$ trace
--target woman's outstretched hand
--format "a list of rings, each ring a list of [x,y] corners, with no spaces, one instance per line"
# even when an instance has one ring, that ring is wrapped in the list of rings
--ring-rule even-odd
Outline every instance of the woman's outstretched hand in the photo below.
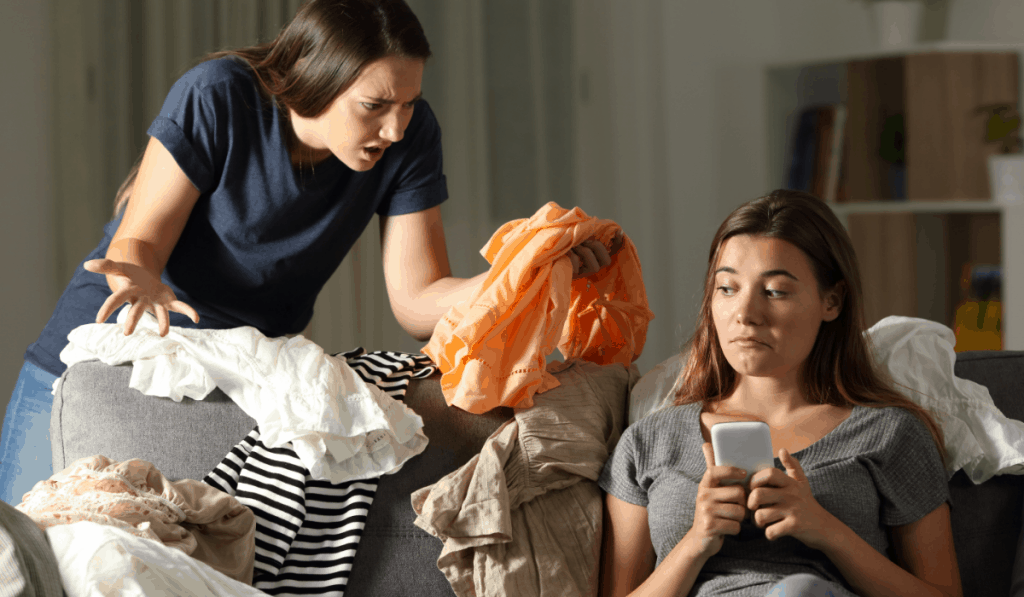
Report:
[[[779,450],[778,456],[787,471],[783,472],[776,468],[765,469],[752,476],[747,506],[754,514],[753,518],[758,527],[765,529],[765,538],[772,540],[785,536],[792,536],[812,548],[821,549],[825,544],[829,535],[828,527],[834,519],[815,499],[799,462],[783,448]]]
[[[568,254],[572,263],[573,271],[573,280],[591,275],[608,266],[611,262],[611,256],[617,253],[623,245],[623,239],[621,230],[613,237],[611,249],[606,248],[602,243],[595,240],[588,240],[572,248]]]
[[[712,444],[706,441],[702,446],[707,466],[706,471],[698,487],[693,523],[683,540],[693,541],[696,549],[701,557],[709,558],[720,550],[724,542],[724,535],[737,535],[741,528],[741,522],[747,514],[745,488],[739,484],[721,486],[722,481],[730,479],[743,480],[746,476],[746,472],[740,468],[725,466],[715,466]]]
[[[103,323],[121,305],[126,302],[132,304],[125,324],[124,335],[132,335],[137,324],[147,310],[157,317],[160,336],[166,336],[169,330],[169,311],[174,311],[185,315],[197,324],[199,320],[198,313],[189,305],[177,299],[173,291],[145,268],[134,264],[106,259],[96,259],[85,262],[83,266],[87,271],[112,276],[111,283],[113,292],[104,303],[97,314],[96,323]]]

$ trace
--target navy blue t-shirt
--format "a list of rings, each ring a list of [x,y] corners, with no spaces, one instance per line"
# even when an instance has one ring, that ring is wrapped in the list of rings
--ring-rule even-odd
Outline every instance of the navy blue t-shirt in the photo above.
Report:
[[[287,147],[287,124],[277,106],[260,95],[253,72],[241,60],[227,58],[200,63],[176,82],[147,133],[161,142],[201,194],[163,271],[162,281],[200,314],[198,326],[179,313],[170,313],[170,325],[214,329],[251,325],[270,337],[301,332],[311,319],[317,295],[375,214],[398,215],[424,210],[442,203],[448,197],[442,162],[440,126],[426,101],[418,101],[402,141],[392,144],[373,168],[365,172],[354,172],[333,155],[309,169],[294,170]],[[87,272],[80,263],[38,340],[27,348],[25,359],[58,376],[67,368],[58,358],[72,329],[92,321],[111,292],[103,275]],[[103,258],[120,223],[120,216],[104,226],[104,238],[85,260]]]

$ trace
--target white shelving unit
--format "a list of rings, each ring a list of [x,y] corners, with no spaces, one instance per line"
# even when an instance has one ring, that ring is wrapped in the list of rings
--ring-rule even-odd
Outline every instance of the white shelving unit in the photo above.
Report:
[[[880,52],[851,55],[823,56],[812,61],[771,64],[765,67],[767,133],[770,180],[770,188],[786,187],[786,173],[797,116],[804,107],[819,104],[846,102],[845,75],[846,64],[851,61],[930,52],[1015,52],[1021,57],[1020,64],[1024,66],[1024,44],[942,42],[921,45],[898,52]],[[851,202],[830,204],[844,225],[848,226],[850,216],[860,214],[907,213],[922,215],[945,215],[961,213],[992,213],[999,215],[1002,279],[1002,325],[1004,350],[1024,350],[1024,205],[1005,205],[989,201],[970,200],[910,201]],[[1024,77],[1019,74],[1020,98],[1024,99]]]

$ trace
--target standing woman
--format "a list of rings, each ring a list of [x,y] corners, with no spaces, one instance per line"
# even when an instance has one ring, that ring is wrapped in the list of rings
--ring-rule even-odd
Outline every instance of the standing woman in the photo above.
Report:
[[[52,475],[49,429],[53,382],[66,369],[59,357],[71,329],[87,323],[107,321],[124,302],[132,303],[124,331],[129,336],[146,310],[156,315],[162,336],[171,326],[219,329],[251,325],[269,337],[300,333],[311,320],[317,295],[373,217],[379,215],[385,281],[392,309],[403,328],[417,339],[427,340],[442,315],[453,305],[468,298],[486,274],[465,280],[451,277],[439,208],[448,194],[443,173],[440,128],[428,104],[421,99],[421,78],[430,48],[420,23],[403,0],[310,0],[271,43],[212,54],[175,82],[148,133],[151,137],[141,159],[118,192],[114,219],[104,227],[104,238],[77,269],[38,340],[29,347],[5,417],[0,442],[0,499],[15,505],[35,483]],[[605,247],[590,240],[573,249],[574,276],[591,274],[611,262]]]
[[[711,247],[700,316],[674,406],[653,413],[625,430],[598,482],[607,491],[602,568],[602,595],[851,596],[913,595],[959,596],[961,589],[952,536],[941,432],[929,414],[896,392],[879,375],[865,344],[860,276],[850,239],[827,204],[804,192],[777,191],[737,208],[719,228]],[[709,428],[717,422],[752,419],[769,425],[776,467],[754,473],[747,487],[722,482],[745,477],[743,470],[714,464]]]

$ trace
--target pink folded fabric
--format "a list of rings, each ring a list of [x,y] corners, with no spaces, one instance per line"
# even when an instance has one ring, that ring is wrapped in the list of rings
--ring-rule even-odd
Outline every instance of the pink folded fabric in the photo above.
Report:
[[[98,455],[79,459],[47,480],[38,482],[16,507],[33,519],[40,528],[86,521],[118,527],[140,537],[148,538],[178,549],[234,579],[247,584],[252,584],[255,549],[255,516],[251,510],[226,493],[197,480],[168,481],[151,463],[136,458],[119,463]]]

